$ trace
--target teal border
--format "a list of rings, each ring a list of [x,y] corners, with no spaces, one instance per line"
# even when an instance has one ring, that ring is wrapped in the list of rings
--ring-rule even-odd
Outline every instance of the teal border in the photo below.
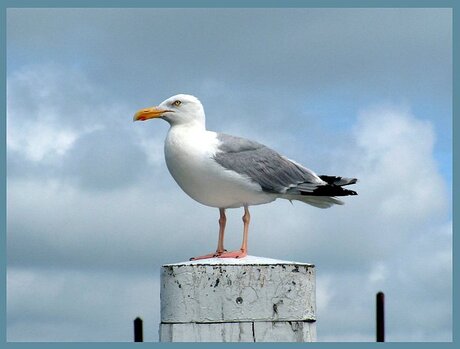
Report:
[[[93,0],[18,0],[4,0],[7,8],[17,8],[28,7],[37,8],[52,7],[75,8],[95,8],[99,7],[104,8],[112,7],[129,8],[157,7],[178,8],[194,8],[198,7],[225,8],[285,8],[308,7],[334,8],[347,7],[351,8],[366,7],[390,8],[399,7],[434,7],[438,8],[443,7],[454,8],[456,0],[348,0],[246,0],[169,0]]]
[[[3,83],[0,88],[2,98],[0,98],[2,117],[0,124],[0,132],[2,143],[0,155],[0,176],[2,184],[0,188],[0,196],[4,198],[1,202],[0,219],[1,225],[0,244],[4,252],[1,265],[1,274],[4,286],[1,290],[1,319],[0,348],[78,348],[87,347],[108,348],[122,348],[138,345],[147,345],[156,347],[213,348],[217,345],[224,345],[228,347],[276,347],[316,345],[327,348],[338,347],[351,348],[383,345],[392,347],[427,348],[453,347],[458,340],[459,335],[458,316],[458,301],[455,296],[460,294],[458,284],[458,270],[454,267],[459,264],[459,258],[456,252],[458,248],[458,239],[456,238],[457,200],[460,189],[456,186],[459,160],[457,149],[460,145],[456,136],[458,132],[457,108],[460,97],[457,83],[460,79],[457,63],[459,55],[459,39],[460,25],[458,21],[459,2],[455,0],[325,0],[224,0],[220,1],[201,0],[79,0],[0,0],[0,15],[2,26],[1,37],[2,63],[0,72]],[[294,343],[283,344],[271,343],[229,343],[223,344],[201,343],[154,343],[150,342],[142,343],[100,343],[96,342],[60,343],[6,343],[6,193],[6,43],[6,9],[11,8],[36,8],[141,8],[145,7],[176,8],[292,8],[300,7],[323,8],[426,8],[453,8],[453,38],[457,38],[457,43],[453,39],[453,171],[453,267],[453,343],[386,343],[382,344],[368,343],[314,343],[310,344]],[[429,316],[425,321],[430,321]]]

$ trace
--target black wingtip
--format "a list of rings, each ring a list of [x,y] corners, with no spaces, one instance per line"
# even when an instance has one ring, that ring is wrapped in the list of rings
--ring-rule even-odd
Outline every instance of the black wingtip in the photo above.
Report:
[[[326,185],[321,185],[317,187],[311,192],[301,192],[301,195],[324,196],[348,196],[357,195],[359,194],[355,191],[343,188],[344,187],[334,184],[324,184]]]
[[[349,178],[337,176],[321,175],[319,177],[328,184],[338,186],[345,186],[354,184],[358,182],[358,178]]]

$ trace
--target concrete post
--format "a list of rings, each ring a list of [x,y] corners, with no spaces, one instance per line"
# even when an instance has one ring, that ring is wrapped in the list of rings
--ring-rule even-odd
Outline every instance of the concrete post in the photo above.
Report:
[[[161,311],[160,342],[311,342],[316,340],[315,268],[312,264],[282,261],[258,257],[249,256],[243,259],[211,259],[164,265],[161,272]]]

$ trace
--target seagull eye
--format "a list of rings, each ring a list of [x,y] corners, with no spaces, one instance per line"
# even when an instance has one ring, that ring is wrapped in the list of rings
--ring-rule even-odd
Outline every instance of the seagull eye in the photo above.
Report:
[[[177,100],[173,102],[173,105],[177,107],[181,105],[181,101],[179,100]]]

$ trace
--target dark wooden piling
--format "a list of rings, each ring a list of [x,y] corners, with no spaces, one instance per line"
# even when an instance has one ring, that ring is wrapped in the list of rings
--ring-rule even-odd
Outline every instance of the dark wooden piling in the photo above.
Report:
[[[385,342],[385,327],[384,300],[384,293],[382,292],[378,292],[376,296],[376,341],[379,342]]]
[[[137,317],[134,321],[134,342],[143,342],[143,322],[141,318]]]

